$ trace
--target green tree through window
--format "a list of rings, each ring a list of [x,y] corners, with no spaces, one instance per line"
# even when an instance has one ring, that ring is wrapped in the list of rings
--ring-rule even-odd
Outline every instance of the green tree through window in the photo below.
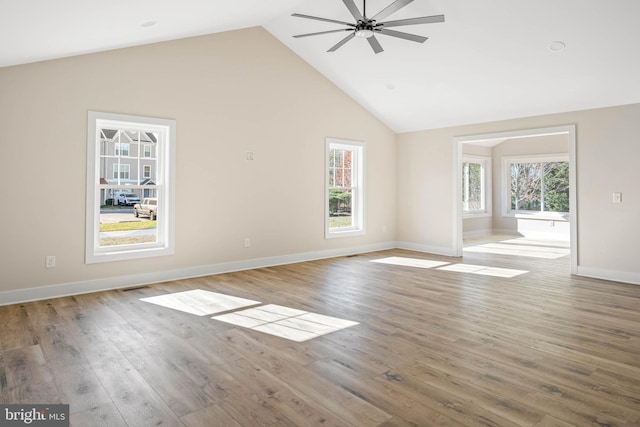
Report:
[[[517,211],[569,212],[569,163],[565,161],[553,161],[551,162],[510,162],[510,210]]]

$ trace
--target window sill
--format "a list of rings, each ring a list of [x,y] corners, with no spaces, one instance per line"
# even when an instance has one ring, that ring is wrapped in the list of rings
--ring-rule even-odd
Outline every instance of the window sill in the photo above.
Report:
[[[344,229],[346,230],[338,231],[327,231],[325,234],[325,238],[328,239],[336,238],[349,237],[362,235],[366,234],[364,229]]]
[[[481,218],[492,217],[492,214],[488,212],[479,212],[475,213],[471,212],[466,212],[468,213],[463,212],[463,219]]]
[[[90,264],[106,262],[131,260],[145,258],[163,256],[173,255],[175,252],[173,247],[164,245],[166,246],[149,247],[142,249],[120,250],[115,250],[111,251],[105,250],[100,251],[99,249],[92,253],[86,253],[85,260],[85,264]]]
[[[564,221],[569,221],[570,215],[569,213],[549,212],[508,212],[503,214],[503,217],[509,217],[519,219],[541,220]]]

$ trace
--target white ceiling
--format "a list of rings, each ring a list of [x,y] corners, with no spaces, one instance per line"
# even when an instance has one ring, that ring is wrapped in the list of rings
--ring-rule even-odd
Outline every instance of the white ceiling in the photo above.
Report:
[[[399,27],[393,29],[429,37],[424,44],[378,35],[378,40],[386,51],[375,55],[365,39],[355,38],[334,53],[325,52],[347,34],[339,33],[294,39],[292,35],[341,28],[336,24],[291,17],[293,12],[352,22],[352,18],[341,0],[112,0],[105,2],[90,0],[0,0],[0,67],[148,43],[262,25],[277,38],[396,132],[401,132],[640,102],[640,24],[640,0],[416,0],[385,20],[444,14],[445,23]],[[367,15],[374,15],[394,0],[368,0]],[[553,41],[563,41],[567,48],[555,54],[547,47]],[[142,27],[148,21],[158,21],[154,26]]]

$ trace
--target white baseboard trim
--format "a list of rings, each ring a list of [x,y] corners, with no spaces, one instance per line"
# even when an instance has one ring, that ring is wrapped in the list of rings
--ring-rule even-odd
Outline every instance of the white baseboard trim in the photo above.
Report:
[[[280,265],[372,252],[397,248],[395,241],[376,244],[346,248],[326,250],[279,256],[225,263],[156,272],[105,278],[24,289],[6,291],[0,292],[0,306],[61,297],[139,286],[168,281],[184,279]]]
[[[492,234],[504,235],[512,235],[517,236],[521,236],[523,235],[516,230],[510,229],[493,229],[492,232]]]
[[[356,247],[326,250],[248,260],[156,272],[105,278],[24,289],[5,291],[0,292],[0,306],[61,297],[139,286],[170,281],[267,267],[358,254],[392,249],[396,248],[446,256],[455,256],[453,249],[448,247],[440,247],[407,242],[387,242]],[[600,279],[640,285],[640,273],[597,269],[585,267],[577,267],[576,275]]]
[[[476,230],[468,231],[463,233],[463,238],[477,237],[479,236],[490,235],[494,234],[494,230],[492,229],[483,229],[481,230]]]
[[[421,244],[409,242],[396,242],[396,248],[402,249],[439,255],[455,257],[455,252],[453,248],[449,247],[441,247]]]
[[[640,285],[640,273],[636,272],[617,271],[585,267],[578,266],[576,270],[576,275],[599,279],[607,280],[638,285]]]

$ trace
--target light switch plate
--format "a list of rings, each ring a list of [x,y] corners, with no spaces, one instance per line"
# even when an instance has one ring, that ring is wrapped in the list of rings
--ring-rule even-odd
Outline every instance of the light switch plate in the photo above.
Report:
[[[45,261],[45,267],[49,269],[54,268],[55,268],[56,264],[56,257],[54,256],[46,256]]]

